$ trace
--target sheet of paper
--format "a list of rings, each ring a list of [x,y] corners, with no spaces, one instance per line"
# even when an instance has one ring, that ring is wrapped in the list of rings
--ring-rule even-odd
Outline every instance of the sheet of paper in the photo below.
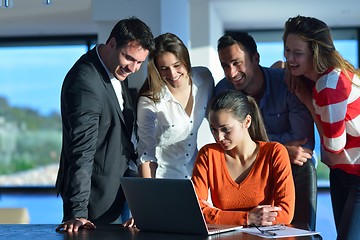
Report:
[[[274,226],[263,227],[259,227],[261,231],[262,230],[270,231],[270,233],[272,233],[277,234],[273,236],[269,234],[265,233],[261,233],[257,228],[253,227],[244,228],[240,231],[251,234],[259,236],[263,238],[272,238],[272,239],[276,238],[289,237],[297,236],[301,236],[316,235],[321,233],[319,232],[313,231],[309,231],[301,229],[286,226],[282,226],[281,229],[278,225],[274,225]]]

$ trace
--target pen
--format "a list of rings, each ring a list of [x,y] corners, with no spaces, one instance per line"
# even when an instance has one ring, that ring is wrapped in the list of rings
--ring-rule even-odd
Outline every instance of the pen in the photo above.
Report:
[[[260,233],[271,236],[275,236],[277,235],[276,233],[271,231],[272,230],[263,230],[259,228],[256,224],[252,224],[252,226],[253,226],[258,230],[259,230]],[[276,230],[275,228],[274,230]]]

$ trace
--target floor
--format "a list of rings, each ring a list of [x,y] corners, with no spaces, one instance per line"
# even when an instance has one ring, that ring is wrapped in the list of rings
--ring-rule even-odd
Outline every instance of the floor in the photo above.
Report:
[[[62,203],[61,199],[53,195],[39,194],[28,195],[20,194],[0,194],[0,207],[25,207],[28,209],[30,217],[30,223],[35,224],[60,223],[62,218]],[[336,239],[335,225],[333,220],[330,196],[328,191],[319,191],[318,196],[317,213],[316,230],[320,232],[323,239],[326,240],[332,240]]]
[[[323,239],[324,240],[335,240],[336,238],[336,233],[335,226],[333,218],[333,214],[332,209],[330,195],[328,191],[319,191],[318,193],[317,212],[316,227],[316,231],[320,232]]]

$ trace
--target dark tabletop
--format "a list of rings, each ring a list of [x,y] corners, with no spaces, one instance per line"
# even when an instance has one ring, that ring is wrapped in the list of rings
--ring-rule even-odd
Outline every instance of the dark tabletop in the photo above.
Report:
[[[259,237],[237,231],[235,231],[208,236],[189,235],[181,234],[172,234],[148,232],[139,231],[133,228],[124,228],[120,225],[115,225],[97,226],[97,230],[80,230],[74,233],[60,232],[55,231],[57,225],[53,224],[0,224],[0,239],[5,240],[12,240],[16,239],[23,240],[36,240],[40,239],[55,240],[95,240],[121,240],[125,239],[144,240],[196,240],[209,240],[213,239],[220,240],[255,240],[264,239]],[[308,236],[304,237],[280,238],[283,240],[299,240],[322,239],[320,236]]]

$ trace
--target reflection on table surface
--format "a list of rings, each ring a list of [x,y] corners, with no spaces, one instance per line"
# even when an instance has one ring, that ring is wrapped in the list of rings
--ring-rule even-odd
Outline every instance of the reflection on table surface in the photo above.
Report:
[[[73,240],[110,240],[114,239],[139,240],[185,240],[209,240],[213,239],[220,240],[254,240],[263,239],[263,238],[244,233],[239,230],[208,236],[177,234],[173,234],[149,232],[140,231],[134,228],[124,228],[120,225],[111,225],[97,226],[97,230],[80,230],[77,232],[67,233],[69,232],[55,232],[57,225],[53,224],[4,224],[0,226],[0,239],[13,240],[39,240],[43,239],[56,240],[60,239]],[[299,240],[322,239],[321,236],[316,235],[316,236],[293,237],[287,238],[280,238],[283,240]]]

